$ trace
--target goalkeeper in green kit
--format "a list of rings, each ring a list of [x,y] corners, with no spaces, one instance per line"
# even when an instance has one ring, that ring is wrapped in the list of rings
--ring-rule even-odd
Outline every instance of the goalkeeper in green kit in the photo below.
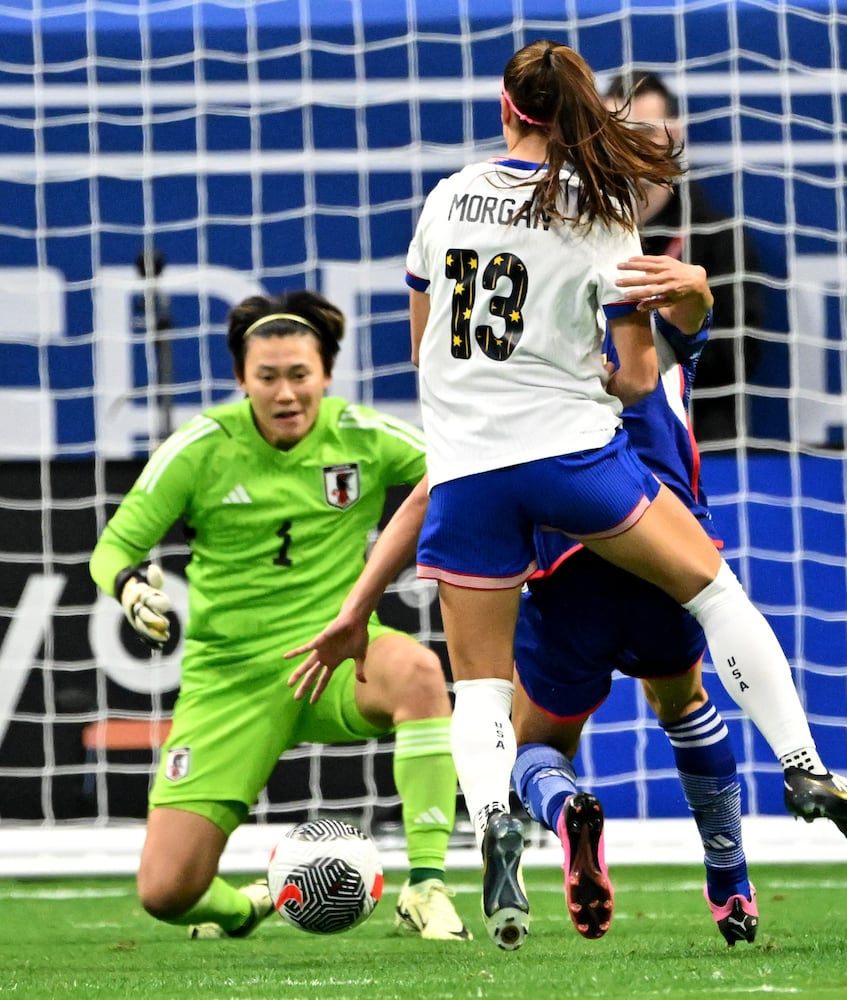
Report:
[[[89,565],[94,582],[120,601],[133,628],[152,646],[162,648],[169,637],[168,601],[160,568],[144,561],[176,521],[184,522],[192,556],[187,567],[189,606],[180,689],[171,730],[150,795],[146,837],[137,878],[140,899],[147,912],[162,921],[188,926],[191,937],[244,937],[274,908],[264,879],[236,890],[218,875],[218,865],[229,836],[246,818],[283,752],[301,743],[346,743],[394,733],[394,779],[402,802],[410,871],[397,903],[396,924],[424,938],[466,940],[471,936],[456,913],[444,880],[444,860],[455,816],[457,784],[449,739],[450,701],[439,657],[409,636],[370,620],[366,684],[355,679],[352,660],[338,670],[324,696],[314,704],[295,699],[286,681],[296,664],[283,659],[283,652],[307,641],[335,616],[362,567],[369,534],[378,525],[389,486],[418,483],[426,471],[423,438],[417,428],[382,413],[326,395],[345,320],[337,308],[315,292],[299,291],[273,298],[251,297],[230,311],[227,337],[237,380],[247,398],[207,410],[177,429],[154,453],[98,540]]]

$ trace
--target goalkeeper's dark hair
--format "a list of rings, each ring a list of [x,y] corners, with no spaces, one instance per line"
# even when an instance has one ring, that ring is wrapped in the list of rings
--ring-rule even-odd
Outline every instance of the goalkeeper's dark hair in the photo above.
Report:
[[[503,86],[508,102],[515,112],[514,125],[518,132],[540,131],[546,140],[546,167],[538,170],[529,209],[532,218],[539,221],[561,221],[568,215],[566,201],[574,199],[580,226],[588,229],[596,222],[636,230],[638,202],[644,199],[647,183],[668,187],[683,172],[679,160],[681,152],[669,134],[664,145],[654,141],[652,128],[629,124],[622,112],[609,110],[598,92],[589,66],[575,50],[547,38],[529,44],[513,55],[504,69]],[[560,172],[569,168],[573,169],[574,187],[567,184]]]
[[[317,340],[325,374],[331,376],[345,328],[345,319],[342,311],[317,292],[306,290],[297,290],[272,297],[258,296],[249,297],[230,310],[228,317],[227,345],[231,355],[236,376],[243,380],[247,342],[254,337],[268,337],[284,335],[313,335]]]

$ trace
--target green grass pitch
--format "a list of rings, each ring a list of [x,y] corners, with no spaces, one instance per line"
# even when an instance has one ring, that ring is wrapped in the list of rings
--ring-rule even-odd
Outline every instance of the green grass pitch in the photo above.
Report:
[[[0,880],[0,995],[29,1000],[79,998],[166,1000],[455,1000],[540,1000],[551,998],[656,998],[729,1000],[753,996],[846,998],[847,990],[847,865],[760,865],[752,874],[757,887],[761,920],[756,944],[728,948],[716,929],[702,897],[702,868],[623,866],[612,872],[617,899],[611,930],[600,941],[583,940],[572,927],[563,904],[561,870],[532,867],[525,874],[532,907],[532,933],[520,952],[499,951],[484,934],[479,907],[479,874],[470,870],[450,873],[458,909],[475,936],[474,942],[427,942],[393,931],[393,907],[403,876],[388,871],[384,898],[368,921],[350,932],[328,937],[313,936],[289,927],[273,914],[248,940],[189,941],[183,929],[157,923],[139,909],[131,879]]]

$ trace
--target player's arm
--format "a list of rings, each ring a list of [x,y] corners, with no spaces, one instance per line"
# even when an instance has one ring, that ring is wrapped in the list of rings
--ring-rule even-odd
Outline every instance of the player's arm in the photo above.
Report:
[[[410,288],[409,298],[411,343],[411,360],[415,366],[419,366],[420,347],[424,331],[429,318],[430,306],[430,299],[427,293]]]
[[[361,574],[346,597],[336,618],[318,635],[298,648],[285,653],[285,659],[306,653],[310,654],[292,673],[288,682],[295,689],[294,698],[301,699],[311,687],[310,701],[314,704],[324,690],[335,668],[346,659],[352,658],[355,663],[356,677],[365,682],[364,664],[368,641],[368,622],[386,588],[405,566],[414,558],[417,542],[428,504],[428,484],[425,476],[397,510],[379,536]]]
[[[618,397],[625,407],[634,404],[654,391],[658,383],[658,359],[652,335],[649,314],[633,309],[621,315],[609,317],[608,326],[619,360],[618,367],[610,375],[606,385],[606,391]]]
[[[131,626],[143,641],[154,649],[162,649],[170,637],[170,600],[162,589],[164,580],[161,567],[147,561],[150,552],[181,514],[193,474],[186,461],[172,461],[159,474],[154,486],[148,486],[150,462],[110,519],[93,549],[89,562],[90,576],[102,591],[118,599]]]
[[[664,319],[686,335],[694,335],[702,329],[714,304],[714,297],[709,286],[707,274],[704,268],[698,265],[686,263],[669,256],[638,255],[618,264],[618,269],[623,272],[638,272],[634,274],[625,273],[616,283],[621,288],[626,290],[627,297],[638,300],[638,310],[644,312],[657,309]]]

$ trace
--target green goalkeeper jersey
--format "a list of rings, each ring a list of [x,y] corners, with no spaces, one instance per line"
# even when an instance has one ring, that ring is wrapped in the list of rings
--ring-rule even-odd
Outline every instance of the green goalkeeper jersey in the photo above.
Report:
[[[105,528],[91,558],[91,573],[100,587],[111,594],[116,573],[143,560],[179,518],[185,522],[191,556],[186,572],[189,582],[189,616],[186,625],[186,658],[199,653],[206,665],[273,656],[311,637],[332,619],[362,569],[370,532],[378,525],[389,486],[418,483],[426,471],[423,435],[415,427],[378,411],[334,397],[324,397],[314,428],[288,451],[276,450],[256,430],[248,400],[211,408],[179,428],[155,452]]]

